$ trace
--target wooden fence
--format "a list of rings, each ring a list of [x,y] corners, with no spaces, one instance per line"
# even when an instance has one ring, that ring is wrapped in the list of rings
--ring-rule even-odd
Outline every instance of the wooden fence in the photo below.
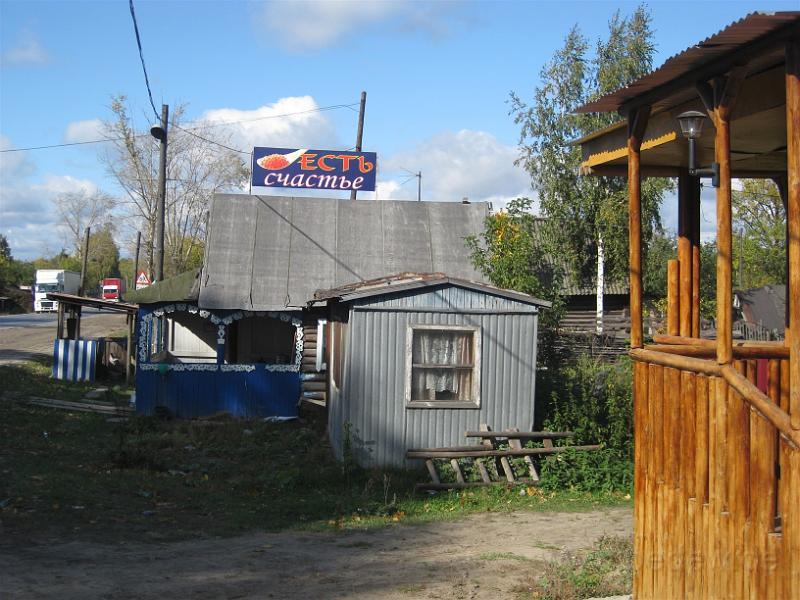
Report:
[[[635,560],[634,597],[638,599],[686,598],[800,598],[800,430],[792,428],[789,411],[789,380],[788,349],[780,344],[735,342],[733,366],[716,363],[714,341],[657,335],[659,344],[630,352],[635,362],[634,381],[635,455]]]

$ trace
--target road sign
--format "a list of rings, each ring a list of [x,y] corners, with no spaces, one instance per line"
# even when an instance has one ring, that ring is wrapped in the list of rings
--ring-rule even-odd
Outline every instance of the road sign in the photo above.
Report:
[[[150,286],[152,282],[145,271],[140,271],[137,276],[135,286],[136,290]]]

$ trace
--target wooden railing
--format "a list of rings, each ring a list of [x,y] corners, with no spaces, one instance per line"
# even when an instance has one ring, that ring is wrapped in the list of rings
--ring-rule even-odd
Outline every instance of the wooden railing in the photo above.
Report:
[[[800,598],[800,430],[792,429],[789,411],[789,374],[788,349],[778,343],[734,343],[734,364],[721,366],[715,359],[715,341],[657,335],[656,345],[630,351],[635,363],[634,381],[635,455],[635,561],[634,598]]]

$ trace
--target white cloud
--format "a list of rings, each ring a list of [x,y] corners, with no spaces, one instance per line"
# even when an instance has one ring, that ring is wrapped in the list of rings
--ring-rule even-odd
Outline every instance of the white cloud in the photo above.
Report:
[[[5,182],[9,181],[13,178],[25,177],[35,171],[35,167],[33,163],[29,158],[27,152],[21,151],[15,152],[0,152],[0,182]],[[13,145],[8,137],[0,134],[0,150],[8,150],[13,149]]]
[[[17,41],[16,45],[3,52],[0,58],[0,63],[4,66],[13,66],[40,65],[48,63],[51,58],[35,34],[26,30],[21,32]]]
[[[381,162],[379,156],[379,168],[382,172],[394,174],[406,169],[412,172],[422,171],[422,199],[433,201],[461,201],[465,196],[472,201],[491,201],[495,209],[503,208],[509,200],[521,196],[533,196],[528,175],[523,169],[514,165],[517,154],[516,148],[502,143],[489,133],[481,131],[463,130],[456,132],[442,132],[423,142],[411,150],[398,153]],[[408,178],[401,175],[381,180],[378,187],[378,197],[382,199],[416,198],[416,183],[414,179],[402,185]]]
[[[70,176],[47,174],[37,183],[28,183],[24,174],[27,168],[23,160],[15,167],[5,164],[2,178],[0,182],[0,232],[6,236],[14,257],[26,260],[55,253],[65,246],[65,236],[53,200],[61,193],[80,190],[91,191],[97,189],[96,184],[88,180],[74,178]]]
[[[99,119],[86,120],[71,122],[67,127],[64,137],[64,143],[70,143],[91,141],[103,139],[103,122]]]
[[[357,34],[367,28],[374,30],[379,23],[389,23],[403,31],[422,31],[430,35],[438,36],[446,34],[449,27],[456,19],[452,13],[457,3],[442,3],[416,2],[408,0],[320,0],[314,1],[297,0],[269,2],[265,4],[257,19],[257,25],[266,27],[291,49],[310,49],[328,46],[350,34]]]
[[[337,147],[337,136],[333,126],[311,96],[283,98],[272,104],[262,106],[253,110],[244,110],[225,108],[209,110],[200,118],[198,124],[233,123],[224,127],[214,127],[213,131],[230,133],[230,146],[249,152],[255,146],[330,148]]]

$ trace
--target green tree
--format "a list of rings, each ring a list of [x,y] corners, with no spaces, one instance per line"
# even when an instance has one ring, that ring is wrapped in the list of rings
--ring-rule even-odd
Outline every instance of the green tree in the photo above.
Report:
[[[553,343],[557,325],[563,313],[563,301],[560,292],[564,275],[562,263],[552,260],[553,246],[549,243],[542,219],[538,219],[530,212],[531,200],[527,198],[518,198],[509,203],[506,210],[489,215],[485,221],[485,229],[481,235],[467,238],[467,243],[474,266],[496,286],[507,289],[513,289],[553,303],[553,307],[543,311],[540,318],[539,353],[539,363],[546,364],[555,359]]]
[[[741,289],[749,289],[769,284],[784,283],[786,279],[785,227],[786,219],[784,207],[776,186],[771,180],[742,180],[743,190],[734,192],[732,197],[735,234],[734,238],[733,257],[734,281],[736,286]]]
[[[589,42],[576,26],[568,34],[563,45],[541,71],[541,85],[535,89],[532,102],[528,104],[515,93],[511,93],[511,113],[520,128],[520,163],[530,173],[542,214],[547,217],[551,236],[559,241],[562,256],[583,282],[592,282],[600,248],[604,257],[605,271],[612,279],[624,279],[628,271],[627,185],[624,178],[580,176],[581,152],[571,141],[619,120],[614,114],[575,114],[574,110],[583,103],[622,87],[651,70],[654,51],[649,13],[641,6],[629,17],[622,17],[618,11],[610,20],[608,38],[597,42],[593,56],[589,54]],[[654,233],[660,229],[659,208],[664,190],[670,186],[666,180],[646,179],[642,187],[643,246],[647,247]]]
[[[119,250],[114,239],[112,224],[107,223],[91,231],[90,236],[85,289],[87,293],[93,293],[99,291],[99,287],[103,278],[120,276],[119,263]]]

